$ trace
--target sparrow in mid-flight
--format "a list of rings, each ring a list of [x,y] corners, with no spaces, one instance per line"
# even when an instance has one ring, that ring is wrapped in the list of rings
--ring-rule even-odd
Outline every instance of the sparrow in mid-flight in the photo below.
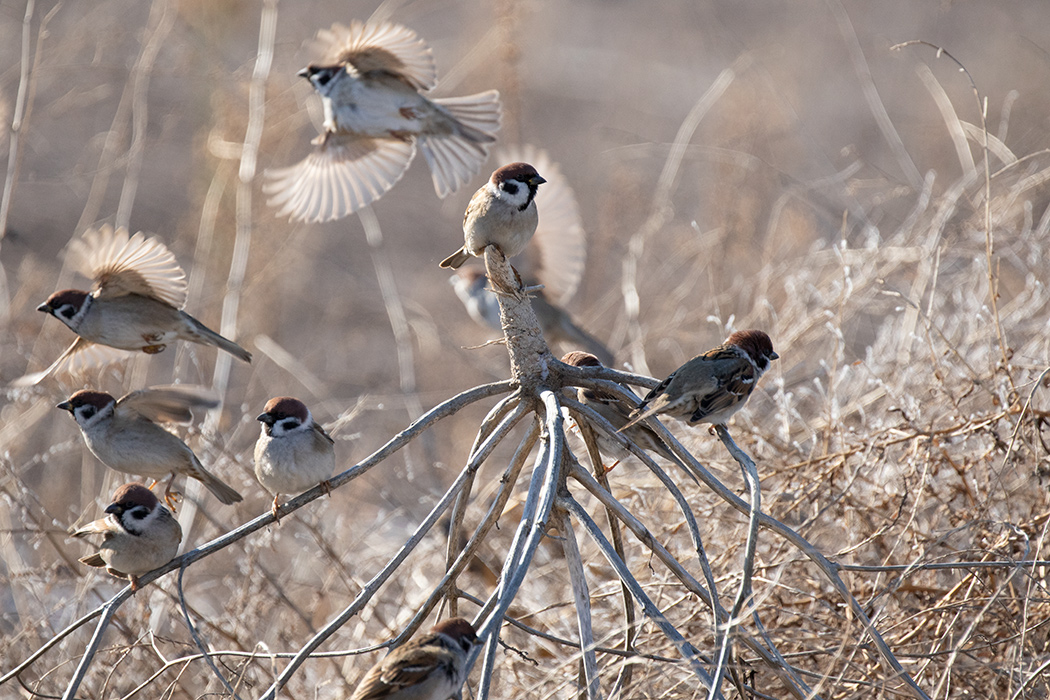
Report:
[[[492,90],[464,97],[432,98],[423,95],[437,85],[436,69],[430,48],[411,30],[398,24],[352,22],[348,28],[338,24],[317,34],[326,54],[321,63],[312,63],[297,74],[307,79],[321,98],[324,111],[323,133],[314,140],[315,150],[297,165],[267,171],[264,191],[271,196],[268,203],[279,208],[278,215],[311,223],[343,218],[384,195],[401,178],[412,161],[417,143],[429,166],[437,196],[444,198],[476,174],[487,157],[500,125],[501,111],[498,91]]]

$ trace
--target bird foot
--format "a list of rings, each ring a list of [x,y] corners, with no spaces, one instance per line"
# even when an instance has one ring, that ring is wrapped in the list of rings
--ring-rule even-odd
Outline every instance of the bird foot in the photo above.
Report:
[[[281,508],[278,502],[279,494],[275,494],[271,507],[271,513],[277,523],[281,522],[280,521],[280,514]]]
[[[139,590],[140,586],[139,587],[138,577],[134,575],[129,575],[128,577],[130,581],[131,588],[133,592]]]
[[[164,494],[164,500],[169,509],[174,513],[176,513],[178,504],[183,500],[183,495],[179,492],[166,490]]]
[[[157,354],[161,352],[166,349],[166,345],[162,344],[157,344],[153,345],[148,345],[143,347],[142,351],[147,354]]]
[[[318,484],[324,494],[331,498],[332,489],[331,484],[329,480],[323,480]]]

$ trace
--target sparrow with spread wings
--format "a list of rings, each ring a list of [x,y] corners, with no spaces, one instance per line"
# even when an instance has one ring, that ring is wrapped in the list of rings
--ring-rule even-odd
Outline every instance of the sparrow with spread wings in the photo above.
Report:
[[[311,223],[343,218],[378,199],[399,181],[413,159],[417,144],[428,163],[437,195],[443,199],[480,170],[500,126],[501,110],[498,91],[492,90],[464,97],[431,99],[423,94],[437,87],[436,69],[430,48],[411,30],[398,24],[352,22],[348,28],[337,24],[317,34],[326,54],[322,62],[310,64],[297,74],[308,79],[321,98],[324,112],[323,132],[314,140],[315,150],[297,165],[267,171],[264,192],[272,196],[267,203],[279,208],[278,215]]]
[[[32,385],[55,373],[78,374],[117,359],[123,354],[120,350],[159,353],[177,339],[217,347],[248,363],[252,356],[242,347],[213,331],[181,309],[187,298],[186,275],[170,250],[155,237],[146,237],[141,231],[131,236],[126,229],[104,226],[88,231],[70,244],[69,255],[73,267],[94,281],[91,292],[69,289],[56,292],[37,308],[61,321],[79,336],[48,369],[16,379],[15,385]]]

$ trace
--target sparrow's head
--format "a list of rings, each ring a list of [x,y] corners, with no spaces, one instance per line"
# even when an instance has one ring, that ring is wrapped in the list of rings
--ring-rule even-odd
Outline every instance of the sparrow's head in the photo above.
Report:
[[[104,392],[82,390],[73,394],[70,398],[55,407],[70,412],[80,427],[86,428],[111,415],[116,402],[112,396]]]
[[[263,412],[256,419],[264,424],[262,429],[269,437],[282,437],[291,432],[312,426],[312,417],[308,408],[300,401],[292,397],[276,397],[269,400],[266,404]]]
[[[764,373],[769,367],[771,361],[779,358],[778,354],[774,351],[771,340],[767,334],[762,331],[751,329],[732,333],[727,339],[725,343],[735,345],[747,353],[760,371]]]
[[[345,68],[341,65],[325,66],[311,64],[298,72],[297,75],[310,81],[315,90],[326,97],[332,90],[335,83],[333,82],[338,75],[345,72]]]
[[[147,522],[154,517],[159,505],[159,501],[150,489],[138,483],[127,483],[117,489],[113,496],[113,501],[104,511],[112,515],[125,530],[134,535],[141,534],[146,528]]]
[[[578,367],[604,367],[599,359],[594,355],[590,353],[579,351],[572,351],[566,354],[560,359],[563,363]]]
[[[515,162],[503,166],[493,172],[490,178],[490,184],[498,197],[505,200],[523,210],[531,203],[537,192],[538,186],[546,182],[538,173],[532,165],[522,162]]]
[[[463,618],[458,617],[445,620],[433,627],[430,633],[445,636],[465,652],[469,651],[473,645],[477,643],[478,639],[474,628],[469,621]]]
[[[89,293],[78,290],[63,290],[54,293],[42,304],[37,307],[38,311],[48,313],[61,321],[71,328],[75,330],[83,314],[89,306],[91,297]]]

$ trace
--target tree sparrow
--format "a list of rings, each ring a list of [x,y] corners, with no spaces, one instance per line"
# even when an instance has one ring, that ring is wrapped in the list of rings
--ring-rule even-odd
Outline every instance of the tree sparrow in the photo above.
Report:
[[[547,301],[545,289],[530,292],[532,307],[547,343],[559,343],[571,347],[581,347],[599,358],[603,364],[611,365],[614,360],[612,353],[596,338],[578,326],[564,309]],[[455,293],[460,299],[473,319],[480,325],[500,330],[501,326],[497,296],[488,286],[488,277],[478,269],[471,268],[460,271],[451,278]]]
[[[433,627],[430,632],[395,649],[366,673],[349,700],[447,700],[458,697],[466,677],[465,661],[472,647],[478,642],[474,627],[464,618],[450,618]]]
[[[624,435],[640,447],[675,463],[679,461],[669,448],[651,428],[644,424],[637,424],[625,429],[630,417],[631,409],[613,396],[599,391],[578,387],[577,392],[579,402],[589,407],[604,418],[618,431],[623,430]],[[631,453],[613,439],[598,431],[594,431],[600,450],[613,457],[623,459]],[[573,351],[562,357],[561,362],[578,367],[603,367],[602,363],[593,355],[585,352]]]
[[[258,480],[274,496],[271,511],[275,519],[279,519],[278,500],[280,493],[297,494],[319,483],[327,491],[327,480],[333,473],[335,466],[334,442],[322,426],[314,421],[308,408],[300,401],[291,397],[274,397],[267,402],[262,413],[256,418],[263,424],[254,449],[255,471]]]
[[[706,423],[723,426],[730,417],[742,408],[751,394],[758,380],[778,357],[767,334],[757,329],[733,332],[721,345],[693,358],[676,370],[647,394],[622,431],[651,416],[663,414],[685,419],[689,424]]]
[[[138,577],[167,563],[176,556],[182,537],[181,527],[170,511],[158,501],[153,492],[139,483],[128,483],[118,488],[113,496],[113,501],[105,510],[107,516],[70,532],[71,536],[79,538],[99,534],[104,537],[99,552],[80,559],[82,563],[95,567],[105,567],[109,573],[117,577],[129,579],[133,590],[138,590]]]
[[[192,419],[190,407],[214,407],[219,402],[208,393],[196,387],[174,385],[144,389],[128,394],[117,401],[108,393],[80,390],[56,407],[69,411],[77,423],[91,452],[107,466],[118,471],[152,478],[155,483],[166,475],[171,474],[164,496],[171,502],[171,484],[176,474],[184,474],[201,482],[225,505],[243,500],[239,493],[206,470],[192,451],[180,438],[163,428],[154,421],[187,423]]]
[[[78,271],[94,280],[92,291],[64,290],[56,292],[37,308],[59,319],[80,337],[46,370],[19,378],[15,383],[21,385],[35,384],[54,372],[76,373],[118,358],[122,354],[112,349],[139,351],[151,354],[163,351],[169,343],[179,339],[220,348],[248,363],[252,356],[240,346],[209,329],[181,309],[187,297],[186,277],[171,251],[156,238],[147,238],[140,232],[130,237],[127,230],[105,226],[86,232],[81,239],[74,240],[70,247],[71,262]]]
[[[496,245],[505,257],[512,257],[522,252],[535,232],[538,221],[537,208],[534,200],[539,185],[547,181],[532,166],[521,161],[505,165],[493,172],[488,182],[472,196],[465,213],[463,227],[465,243],[463,247],[440,263],[440,267],[456,269],[465,263],[470,256],[482,257],[487,246]]]
[[[403,176],[413,158],[417,142],[429,166],[437,196],[444,198],[478,172],[499,129],[501,113],[498,91],[492,90],[465,97],[432,99],[421,94],[436,87],[436,69],[430,48],[411,29],[387,22],[371,24],[354,21],[347,27],[338,24],[317,33],[326,55],[320,64],[311,63],[297,74],[308,79],[321,98],[324,111],[324,132],[314,140],[315,151],[295,166],[265,172],[269,181],[264,187],[271,206],[280,207],[279,215],[305,221],[324,221],[345,217],[382,196]]]

